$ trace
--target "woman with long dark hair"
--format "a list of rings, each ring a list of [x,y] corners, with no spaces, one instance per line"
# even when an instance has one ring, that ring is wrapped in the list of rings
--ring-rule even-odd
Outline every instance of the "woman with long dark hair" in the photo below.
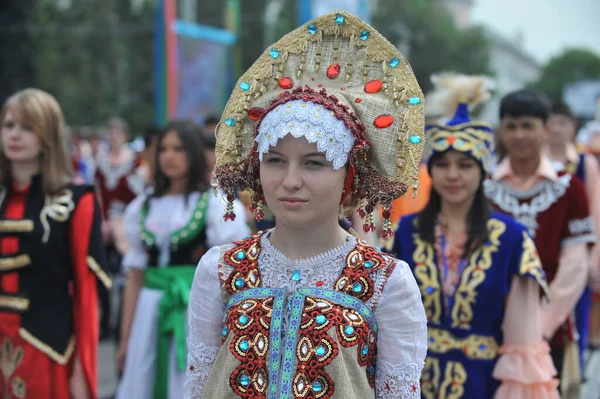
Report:
[[[483,182],[491,166],[494,137],[491,127],[483,122],[471,121],[468,106],[487,98],[485,78],[459,75],[443,75],[434,80],[446,93],[442,96],[454,115],[446,124],[435,124],[425,127],[429,148],[425,158],[433,182],[429,202],[422,211],[402,219],[396,233],[392,251],[395,256],[408,262],[419,285],[428,320],[428,353],[421,379],[422,396],[426,398],[454,397],[469,398],[558,398],[549,346],[542,339],[540,289],[546,292],[545,276],[533,242],[524,226],[499,213],[491,211],[483,189]]]
[[[13,94],[4,104],[0,113],[1,128],[0,161],[0,369],[0,398],[76,399],[97,398],[97,350],[99,334],[96,286],[97,277],[109,287],[111,283],[102,267],[105,263],[101,232],[101,213],[91,185],[73,185],[72,163],[67,148],[67,136],[61,107],[52,95],[37,89],[26,89]]]
[[[128,273],[125,289],[118,360],[120,368],[125,370],[117,394],[117,398],[181,398],[187,350],[185,341],[187,301],[196,265],[208,248],[240,239],[250,233],[242,217],[234,224],[224,224],[220,217],[226,208],[209,189],[200,129],[193,122],[170,122],[158,138],[153,189],[148,194],[137,197],[127,208],[124,219],[129,248],[122,264]],[[241,214],[244,210],[236,202],[234,206]]]

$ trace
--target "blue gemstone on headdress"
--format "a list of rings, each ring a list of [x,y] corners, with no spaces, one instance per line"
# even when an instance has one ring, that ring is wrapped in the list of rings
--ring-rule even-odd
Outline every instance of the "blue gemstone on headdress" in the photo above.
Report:
[[[484,350],[486,349],[486,345],[485,344],[481,344],[479,347],[480,350]]]
[[[272,48],[269,52],[272,58],[276,59],[278,58],[280,54],[278,50],[276,48]]]
[[[236,258],[239,260],[243,260],[246,256],[245,252],[241,251],[243,252],[240,252],[236,254]]]
[[[389,61],[389,66],[393,68],[395,68],[399,65],[400,61],[396,56]]]
[[[335,20],[336,24],[341,25],[344,23],[345,19],[343,15],[341,14],[337,14],[335,18]]]
[[[323,315],[317,315],[315,319],[316,323],[320,325],[324,324],[326,321],[326,317]]]
[[[317,33],[318,29],[314,24],[309,24],[307,28],[308,32],[313,35]]]
[[[409,99],[409,103],[412,105],[416,105],[421,103],[421,99],[418,97],[412,97]]]
[[[476,149],[477,147],[477,150],[481,151],[483,150],[483,146],[481,144],[477,144]]]
[[[240,349],[243,351],[247,351],[249,348],[249,342],[246,340],[242,340],[240,344]]]
[[[318,392],[322,391],[323,387],[322,383],[318,381],[317,381],[312,384],[312,388],[314,392]]]
[[[301,274],[299,270],[294,270],[292,273],[292,280],[296,281],[300,281],[301,277]]]
[[[360,293],[362,291],[363,287],[361,283],[359,282],[357,282],[353,284],[352,288],[353,292],[358,293]]]
[[[368,353],[369,349],[367,345],[366,345],[364,346],[363,347],[361,353],[366,356]]]
[[[369,269],[373,267],[374,265],[372,261],[368,261],[364,263],[365,268]]]
[[[326,348],[323,346],[321,345],[316,348],[316,354],[319,356],[324,356],[326,353]]]
[[[247,323],[249,319],[247,315],[242,315],[241,317],[240,315],[239,321],[241,324],[245,324]]]
[[[344,327],[344,331],[346,335],[353,335],[355,331],[353,327],[349,325],[348,325]]]
[[[236,123],[235,119],[230,117],[226,119],[225,122],[228,126],[233,127]]]
[[[248,91],[250,88],[250,84],[246,82],[241,82],[239,86],[243,91]]]
[[[427,287],[426,290],[427,293],[430,294],[435,291],[434,290],[432,287]]]
[[[238,288],[243,288],[245,285],[245,280],[242,278],[237,278],[235,282],[235,286]]]
[[[409,140],[411,144],[419,144],[421,142],[421,138],[420,137],[416,135],[412,135]]]
[[[459,139],[456,143],[458,147],[462,147],[464,145],[464,141]]]
[[[251,381],[249,376],[245,375],[242,375],[239,380],[241,385],[243,386],[247,386],[249,385]]]
[[[363,30],[361,33],[360,38],[360,40],[365,41],[369,38],[370,34],[371,33],[367,30]]]

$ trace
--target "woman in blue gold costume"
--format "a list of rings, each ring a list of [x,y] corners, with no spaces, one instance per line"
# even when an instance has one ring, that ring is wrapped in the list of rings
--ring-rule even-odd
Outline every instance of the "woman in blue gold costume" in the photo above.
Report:
[[[445,122],[425,127],[428,146],[425,157],[432,182],[430,198],[423,211],[403,218],[395,235],[392,250],[395,256],[408,262],[419,285],[428,320],[428,353],[421,379],[422,398],[558,398],[549,347],[542,337],[540,319],[540,292],[547,288],[543,271],[534,244],[524,227],[506,216],[491,211],[483,192],[482,184],[491,165],[493,150],[493,131],[487,123],[470,120],[469,107],[488,98],[486,78],[452,74],[439,74],[432,79],[437,88],[430,98],[442,102],[450,119]]]

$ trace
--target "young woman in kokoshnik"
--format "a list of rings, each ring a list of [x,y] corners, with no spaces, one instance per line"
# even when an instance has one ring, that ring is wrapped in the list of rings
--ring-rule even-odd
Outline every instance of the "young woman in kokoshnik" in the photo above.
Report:
[[[196,271],[189,304],[188,367],[185,389],[186,398],[419,398],[419,380],[426,352],[426,319],[416,283],[407,264],[381,252],[348,233],[338,222],[343,206],[358,205],[358,212],[365,217],[364,230],[374,230],[372,211],[381,203],[388,211],[392,200],[407,191],[407,185],[416,185],[417,166],[422,152],[423,113],[422,94],[411,69],[398,51],[374,29],[346,12],[326,14],[295,30],[270,47],[240,79],[225,110],[217,134],[217,163],[214,185],[222,188],[231,202],[237,189],[253,190],[253,209],[259,219],[265,202],[277,220],[275,228],[230,245],[212,248],[201,260]],[[386,219],[384,234],[389,237],[391,223]],[[236,218],[230,207],[224,218]]]
[[[494,143],[493,129],[486,122],[470,120],[469,107],[488,98],[488,78],[445,73],[432,77],[436,89],[427,99],[429,109],[446,108],[447,121],[431,124],[425,128],[428,145],[425,156],[432,183],[429,201],[421,212],[404,217],[401,221],[392,244],[392,254],[407,261],[419,285],[428,320],[428,352],[421,380],[422,396],[426,398],[457,397],[474,399],[485,398],[510,399],[559,398],[549,346],[543,339],[542,332],[540,292],[548,292],[545,275],[533,241],[524,226],[511,218],[491,210],[484,192],[484,180],[491,167]]]

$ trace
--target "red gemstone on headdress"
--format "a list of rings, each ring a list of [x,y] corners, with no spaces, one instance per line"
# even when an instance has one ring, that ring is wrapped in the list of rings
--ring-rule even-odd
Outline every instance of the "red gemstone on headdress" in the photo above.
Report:
[[[341,66],[338,64],[331,64],[327,69],[327,70],[326,74],[329,79],[334,79],[338,77],[340,73],[341,69]]]
[[[294,83],[292,79],[288,77],[281,77],[283,78],[279,79],[278,84],[282,89],[290,89],[293,87]]]
[[[394,117],[391,115],[386,114],[378,116],[373,123],[375,127],[380,128],[386,128],[390,126],[394,123]]]
[[[356,100],[355,98],[355,103],[361,103],[362,102],[362,98],[357,98]]]
[[[384,210],[382,214],[382,216],[386,219],[390,219],[391,215],[391,211],[389,210]]]
[[[448,142],[451,146],[454,143],[455,139],[455,137],[453,136],[449,136],[447,139]]]
[[[380,91],[382,87],[382,83],[383,84],[381,80],[372,80],[365,84],[364,89],[365,93],[376,93]]]
[[[264,109],[259,107],[253,107],[248,110],[248,114],[251,119],[255,121],[257,121],[262,115],[264,111]]]

